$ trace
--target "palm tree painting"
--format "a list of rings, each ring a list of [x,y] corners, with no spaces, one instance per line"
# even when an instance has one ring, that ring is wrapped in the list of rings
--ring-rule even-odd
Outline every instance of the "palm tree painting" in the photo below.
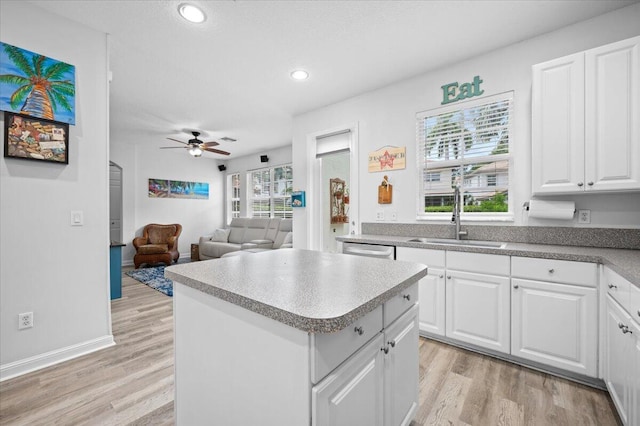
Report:
[[[0,43],[0,109],[34,117],[72,124],[75,124],[75,66],[4,43]]]

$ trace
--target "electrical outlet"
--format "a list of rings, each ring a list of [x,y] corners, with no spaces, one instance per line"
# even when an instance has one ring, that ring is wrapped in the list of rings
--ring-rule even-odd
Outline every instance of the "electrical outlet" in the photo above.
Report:
[[[384,221],[385,216],[384,211],[385,210],[378,210],[376,213],[376,220],[379,221]]]
[[[390,212],[390,220],[393,221],[397,221],[397,210],[396,212],[395,210]]]
[[[578,223],[583,224],[589,224],[591,223],[590,216],[590,210],[579,210],[578,213]]]
[[[18,328],[19,330],[33,327],[33,312],[28,312],[24,313],[18,314]]]

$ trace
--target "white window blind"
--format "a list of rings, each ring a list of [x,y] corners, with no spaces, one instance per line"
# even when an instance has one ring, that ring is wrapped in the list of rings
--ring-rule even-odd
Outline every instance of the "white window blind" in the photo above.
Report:
[[[250,172],[249,178],[252,185],[250,198],[251,216],[267,218],[271,217],[288,218],[292,217],[291,197],[292,187],[292,169],[290,165],[257,170]]]
[[[452,212],[454,187],[459,182],[464,195],[463,212],[495,215],[510,214],[508,199],[509,188],[510,140],[510,133],[513,99],[513,93],[503,94],[423,112],[417,114],[417,152],[420,181],[418,217],[430,217],[434,214]]]

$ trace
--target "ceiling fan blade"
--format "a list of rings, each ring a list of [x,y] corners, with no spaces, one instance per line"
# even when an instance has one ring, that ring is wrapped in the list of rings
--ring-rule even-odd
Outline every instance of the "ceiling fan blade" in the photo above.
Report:
[[[166,138],[169,140],[173,141],[186,145],[187,145],[189,144],[182,141],[180,141],[176,139],[170,138]]]
[[[212,142],[205,142],[201,143],[201,147],[211,147],[220,145],[219,143],[215,141],[210,141]]]
[[[223,155],[230,155],[230,153],[225,151],[220,150],[211,148],[203,147],[202,149],[206,151]]]
[[[186,149],[184,148],[188,149],[188,147],[160,147],[160,149]]]

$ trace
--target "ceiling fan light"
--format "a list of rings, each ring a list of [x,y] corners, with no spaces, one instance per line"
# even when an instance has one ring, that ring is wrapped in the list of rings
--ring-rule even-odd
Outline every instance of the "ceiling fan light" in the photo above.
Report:
[[[193,5],[184,3],[180,5],[178,9],[181,16],[190,22],[195,23],[201,23],[205,21],[206,17],[203,11],[199,8]]]
[[[199,157],[201,156],[203,152],[201,148],[197,147],[192,147],[189,151],[190,154],[195,157]]]
[[[298,69],[293,71],[292,71],[290,75],[294,80],[305,80],[309,78],[309,73],[306,71],[302,69]]]

